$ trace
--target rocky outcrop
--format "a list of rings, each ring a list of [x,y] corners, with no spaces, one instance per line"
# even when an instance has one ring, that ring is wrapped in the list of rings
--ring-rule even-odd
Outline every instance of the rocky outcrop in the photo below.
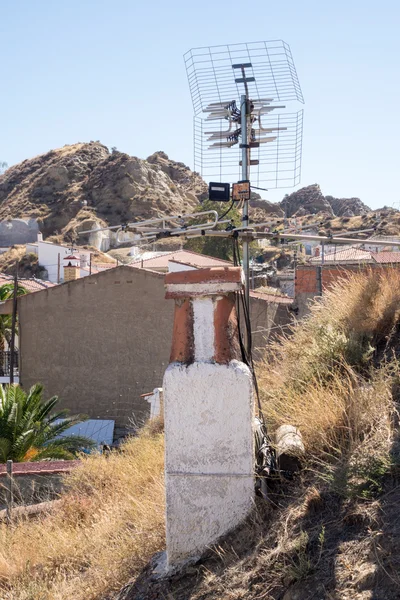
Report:
[[[54,236],[56,240],[90,242],[77,237],[78,232],[98,226],[116,225],[124,222],[192,212],[202,200],[208,197],[208,186],[198,173],[191,171],[185,164],[171,160],[163,151],[156,152],[144,160],[115,150],[111,151],[99,142],[90,142],[65,146],[25,161],[8,169],[4,174],[0,174],[0,221],[10,230],[10,219],[24,219],[35,227],[37,223],[45,237]],[[370,209],[357,198],[337,198],[323,195],[319,185],[315,184],[300,189],[288,195],[278,204],[262,199],[258,193],[252,191],[250,203],[250,221],[259,223],[276,218],[313,215],[328,219],[335,215],[349,217],[365,214]],[[102,240],[97,243],[102,248]]]
[[[324,196],[318,184],[313,184],[296,191],[289,195],[286,195],[279,205],[288,217],[322,213],[327,217],[340,216],[344,216],[349,217],[363,215],[370,211],[369,207],[362,202],[359,198],[336,198],[332,196]]]
[[[316,214],[322,212],[327,214],[333,216],[333,210],[329,203],[323,195],[318,184],[313,184],[296,191],[289,195],[286,195],[280,204],[281,209],[282,209],[287,217],[295,216],[301,208],[301,214]]]
[[[88,224],[114,225],[124,222],[192,211],[207,194],[207,186],[200,176],[181,163],[170,160],[165,153],[157,152],[146,161],[117,151],[110,152],[107,147],[98,142],[90,142],[67,146],[25,161],[7,170],[0,178],[0,220],[12,218],[32,218],[37,220],[45,237],[57,234],[61,237],[69,237]]]
[[[171,160],[165,152],[159,151],[146,158],[148,163],[158,166],[173,182],[183,186],[189,190],[195,195],[196,199],[202,201],[208,197],[208,186],[197,172],[192,172],[184,163]]]
[[[368,213],[371,209],[366,205],[358,198],[336,198],[332,196],[324,196],[331,206],[335,216],[346,216],[344,217],[359,216]]]
[[[252,212],[259,217],[266,218],[272,216],[276,217],[280,217],[284,216],[283,210],[278,203],[274,203],[264,199],[257,193],[251,191],[251,198],[249,203],[251,216],[255,221],[260,219],[254,219]]]

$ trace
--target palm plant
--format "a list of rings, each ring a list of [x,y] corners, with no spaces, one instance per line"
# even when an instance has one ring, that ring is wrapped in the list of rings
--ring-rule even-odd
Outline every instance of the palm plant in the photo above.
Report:
[[[11,314],[0,315],[0,351],[4,351],[5,345],[5,340],[10,346],[11,336],[12,322],[12,318]],[[14,294],[14,283],[8,283],[0,286],[0,302],[5,302],[5,301],[13,298]],[[21,286],[17,286],[17,296],[25,295],[27,292],[25,288]]]
[[[81,415],[67,417],[68,411],[63,410],[53,413],[52,411],[60,400],[55,396],[46,401],[42,400],[43,386],[39,384],[33,385],[27,394],[18,384],[13,385],[0,386],[0,462],[11,460],[18,462],[46,459],[74,459],[77,452],[95,446],[95,442],[83,436],[73,435],[60,436],[70,427],[85,420],[87,416]]]

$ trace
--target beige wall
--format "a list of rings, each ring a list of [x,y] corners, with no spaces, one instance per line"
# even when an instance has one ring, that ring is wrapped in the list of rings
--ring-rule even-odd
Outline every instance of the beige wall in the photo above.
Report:
[[[46,397],[57,394],[61,400],[61,406],[69,409],[72,414],[84,413],[93,418],[114,419],[117,427],[129,427],[134,414],[139,423],[149,415],[149,403],[140,395],[162,386],[163,373],[169,362],[172,334],[174,301],[164,299],[164,275],[123,266],[18,298],[20,326],[20,380],[25,390],[38,381],[44,385]],[[271,333],[277,333],[276,325],[286,325],[292,319],[286,304],[269,303],[262,299],[250,298],[254,348],[265,346]]]
[[[58,395],[62,401],[62,406],[70,409],[71,413],[86,413],[92,418],[114,419],[119,427],[128,426],[133,415],[140,420],[149,414],[149,404],[139,396],[161,385],[164,371],[169,361],[173,319],[173,302],[164,299],[164,276],[123,266],[19,298],[20,338],[20,368],[21,384],[26,388],[39,381],[45,386],[46,396]]]
[[[293,314],[288,310],[292,303],[283,303],[278,301],[274,302],[268,302],[262,299],[254,297],[250,297],[250,313],[252,328],[253,354],[255,359],[259,359],[262,355],[262,351],[271,339],[287,330],[287,325],[293,322]]]

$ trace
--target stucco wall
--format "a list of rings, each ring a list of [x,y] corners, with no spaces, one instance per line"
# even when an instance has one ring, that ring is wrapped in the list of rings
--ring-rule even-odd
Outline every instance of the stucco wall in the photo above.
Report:
[[[164,372],[169,362],[173,321],[173,303],[165,300],[164,275],[123,266],[19,298],[20,330],[20,382],[26,388],[39,381],[44,385],[46,396],[58,395],[62,401],[62,406],[70,409],[72,413],[84,413],[93,418],[116,420],[116,428],[129,426],[133,416],[139,421],[149,415],[149,404],[141,395],[161,386]],[[285,326],[293,318],[288,309],[292,301],[270,302],[252,296],[251,309],[253,339],[256,357],[258,348],[265,346],[271,335],[280,331],[276,326]]]
[[[390,268],[396,268],[396,266],[368,264],[366,264],[345,264],[312,266],[308,265],[298,266],[296,270],[295,281],[295,304],[298,309],[298,319],[306,316],[310,311],[310,304],[319,297],[319,285],[317,273],[318,268],[321,269],[322,287],[323,291],[328,288],[338,280],[348,278],[351,274],[362,272],[366,269],[376,269],[380,271]]]
[[[169,361],[173,319],[173,303],[164,300],[164,276],[146,271],[123,266],[19,298],[20,332],[20,376],[22,385],[26,388],[37,382],[44,383],[46,396],[57,394],[62,400],[62,406],[70,409],[72,413],[86,413],[92,418],[115,419],[117,427],[127,427],[134,414],[138,421],[149,415],[149,404],[139,396],[161,385],[164,371]]]
[[[284,332],[288,324],[293,321],[293,314],[289,309],[293,303],[291,299],[283,299],[266,301],[258,297],[250,297],[250,313],[252,326],[253,352],[255,358],[259,358],[263,349],[273,337]]]

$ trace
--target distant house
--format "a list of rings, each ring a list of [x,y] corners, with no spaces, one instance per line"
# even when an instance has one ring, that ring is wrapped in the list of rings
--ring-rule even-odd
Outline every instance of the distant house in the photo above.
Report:
[[[20,383],[27,388],[36,382],[44,384],[46,395],[59,395],[63,406],[75,413],[86,413],[93,419],[113,420],[116,426],[115,434],[117,438],[135,424],[139,424],[148,417],[150,406],[143,394],[161,385],[164,372],[169,361],[173,322],[174,302],[165,300],[164,274],[153,270],[122,265],[118,267],[77,279],[18,298],[20,337]],[[270,336],[290,321],[291,298],[251,293],[252,328],[255,348],[264,347]],[[0,313],[9,314],[13,303],[9,301],[0,307]],[[71,257],[71,269],[75,268]],[[192,260],[202,261],[192,256]]]
[[[4,339],[4,349],[0,351],[0,383],[10,383],[10,350],[7,341]],[[17,283],[29,293],[51,288],[54,286],[51,282],[33,278],[30,279],[26,278],[20,278]],[[15,355],[14,376],[14,380],[17,384],[19,380],[18,357],[18,336],[16,336],[15,343]],[[7,284],[13,284],[14,277],[4,273],[0,273],[0,286]]]
[[[356,264],[358,265],[363,264],[385,264],[400,263],[400,252],[396,251],[392,248],[391,251],[373,251],[358,247],[341,248],[335,245],[334,249],[329,252],[325,252],[323,256],[319,255],[309,259],[308,264],[312,265],[331,264],[343,265]]]
[[[48,281],[55,283],[60,283],[64,281],[64,268],[68,263],[68,258],[72,253],[79,261],[79,277],[84,277],[96,272],[117,266],[114,262],[101,263],[91,263],[91,251],[79,248],[73,249],[69,246],[54,243],[43,240],[42,234],[38,234],[36,242],[27,244],[26,247],[27,253],[31,252],[37,254],[39,265],[46,269]]]
[[[192,269],[218,267],[232,266],[232,262],[217,258],[204,255],[190,251],[181,249],[176,251],[154,253],[155,255],[148,258],[139,258],[130,263],[130,267],[143,268],[155,271],[165,273],[172,271],[188,270]]]
[[[372,254],[370,251],[362,249],[358,247],[349,247],[343,248],[339,246],[333,246],[333,249],[325,249],[323,254],[318,252],[314,257],[309,259],[308,263],[316,265],[324,263],[327,264],[351,264],[370,263],[374,262]]]
[[[302,317],[309,312],[309,302],[338,280],[348,277],[353,273],[361,271],[366,268],[378,269],[400,268],[400,252],[387,251],[374,252],[354,247],[352,248],[340,249],[325,255],[323,262],[321,256],[310,259],[306,265],[297,265],[295,277],[295,305],[298,310],[298,316]]]

